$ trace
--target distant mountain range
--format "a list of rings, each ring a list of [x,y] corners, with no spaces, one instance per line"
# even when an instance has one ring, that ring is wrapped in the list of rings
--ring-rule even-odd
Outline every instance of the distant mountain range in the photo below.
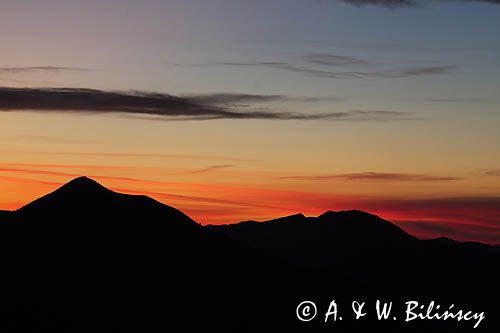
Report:
[[[471,322],[424,320],[407,323],[403,321],[377,321],[372,313],[363,320],[355,320],[346,316],[342,322],[324,323],[324,316],[308,323],[297,320],[296,307],[302,300],[314,300],[324,308],[333,299],[344,303],[347,313],[352,300],[374,301],[380,299],[402,303],[407,300],[431,300],[486,312],[486,320],[475,331],[498,332],[499,267],[500,251],[498,247],[475,243],[462,243],[448,239],[420,240],[380,217],[361,211],[327,212],[317,217],[309,217],[299,214],[264,222],[247,221],[230,225],[202,226],[180,211],[147,197],[116,193],[85,177],[81,177],[15,211],[0,211],[0,249],[2,253],[0,312],[0,330],[7,332],[47,331],[56,332],[120,331],[150,331],[154,330],[240,332],[318,332],[322,331],[363,332],[369,328],[389,332],[466,332],[472,330]]]

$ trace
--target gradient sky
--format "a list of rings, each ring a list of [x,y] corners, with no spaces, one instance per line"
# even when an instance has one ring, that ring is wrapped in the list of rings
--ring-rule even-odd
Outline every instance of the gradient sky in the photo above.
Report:
[[[347,1],[294,0],[280,1],[178,0],[98,0],[78,1],[66,0],[3,0],[0,4],[0,178],[0,209],[15,209],[79,175],[87,175],[118,191],[146,194],[182,210],[201,223],[226,223],[249,219],[265,219],[301,212],[315,216],[326,210],[364,209],[390,219],[409,231],[423,237],[447,236],[458,239],[500,243],[500,6],[497,1],[416,1],[414,5],[390,7],[362,0],[353,5]],[[92,95],[82,105],[81,92]]]

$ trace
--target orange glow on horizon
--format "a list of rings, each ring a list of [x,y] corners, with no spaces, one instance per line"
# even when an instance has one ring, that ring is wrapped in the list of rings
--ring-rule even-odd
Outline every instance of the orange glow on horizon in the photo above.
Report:
[[[446,235],[446,230],[459,240],[474,240],[492,243],[497,243],[500,238],[500,226],[498,219],[500,208],[498,198],[468,199],[464,198],[459,205],[452,200],[435,198],[425,199],[409,199],[389,197],[372,197],[364,195],[347,195],[328,193],[319,193],[259,186],[258,184],[234,185],[211,183],[195,183],[184,181],[161,180],[134,178],[123,176],[111,166],[86,166],[46,164],[42,165],[32,164],[27,165],[0,164],[0,208],[6,210],[14,210],[33,200],[54,190],[68,181],[79,176],[79,170],[94,173],[89,176],[111,189],[121,193],[148,195],[161,202],[179,209],[203,224],[227,224],[251,219],[258,220],[266,220],[293,214],[300,213],[310,216],[316,216],[328,210],[360,209],[370,212],[397,223],[410,233],[426,238]],[[117,168],[122,171],[131,172],[125,168]],[[144,173],[145,169],[133,168]]]

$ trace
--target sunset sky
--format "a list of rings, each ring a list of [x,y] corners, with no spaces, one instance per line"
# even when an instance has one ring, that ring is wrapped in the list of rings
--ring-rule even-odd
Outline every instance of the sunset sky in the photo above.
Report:
[[[77,176],[86,175],[117,191],[147,195],[182,210],[202,224],[235,222],[248,219],[263,220],[300,212],[315,216],[327,210],[363,209],[395,222],[411,233],[427,238],[440,236],[500,244],[500,3],[496,0],[483,1],[273,0],[141,0],[1,0],[0,13],[0,210],[14,210]]]

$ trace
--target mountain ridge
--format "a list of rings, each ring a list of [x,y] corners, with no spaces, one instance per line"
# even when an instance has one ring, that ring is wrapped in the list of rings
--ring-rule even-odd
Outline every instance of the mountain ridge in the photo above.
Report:
[[[394,321],[381,322],[372,316],[360,321],[350,319],[326,325],[320,320],[305,326],[294,317],[296,304],[308,299],[324,305],[334,299],[345,304],[355,299],[373,301],[382,298],[402,302],[409,299],[435,299],[451,303],[456,301],[457,291],[467,306],[492,313],[497,310],[495,293],[499,275],[495,269],[499,252],[489,246],[470,245],[442,239],[432,242],[418,240],[391,223],[375,215],[360,211],[326,212],[314,218],[298,214],[263,222],[247,221],[232,225],[202,226],[180,211],[148,197],[117,193],[88,178],[79,177],[16,211],[0,213],[0,251],[3,255],[2,268],[8,274],[0,274],[0,287],[6,287],[0,299],[0,330],[8,332],[42,331],[61,332],[89,332],[98,327],[105,331],[148,331],[181,327],[185,331],[216,330],[220,332],[327,332],[335,325],[336,332],[360,332],[376,327],[388,332],[408,332],[444,332],[438,324],[422,322],[409,325]],[[447,323],[446,332],[454,332],[455,324]],[[482,331],[499,332],[491,320],[492,329]]]
[[[142,205],[149,204],[179,212],[193,223],[200,225],[184,213],[174,208],[145,195],[131,195],[113,191],[91,178],[86,176],[81,176],[71,180],[49,193],[26,204],[18,209],[12,211],[6,210],[0,210],[0,218],[5,218],[21,214],[37,214],[37,209],[47,210],[46,205],[50,205],[52,209],[63,207],[70,202],[69,207],[74,209],[76,204],[85,204],[87,199],[96,201],[114,199],[142,201]],[[270,224],[303,223],[325,223],[338,225],[345,222],[357,223],[361,220],[364,227],[371,226],[367,222],[384,224],[395,230],[401,235],[407,235],[413,238],[417,239],[418,237],[411,235],[399,226],[379,216],[365,211],[353,209],[353,210],[326,211],[316,216],[306,216],[302,213],[298,213],[263,221],[249,220],[225,224],[213,224],[205,225],[204,228],[211,229],[216,229],[228,227],[239,228],[245,226],[264,223]],[[450,244],[455,243],[466,244],[464,243],[478,244],[482,246],[492,246],[492,245],[479,242],[465,242],[459,241],[446,237],[434,237],[425,241],[445,242],[445,239],[451,240]]]

